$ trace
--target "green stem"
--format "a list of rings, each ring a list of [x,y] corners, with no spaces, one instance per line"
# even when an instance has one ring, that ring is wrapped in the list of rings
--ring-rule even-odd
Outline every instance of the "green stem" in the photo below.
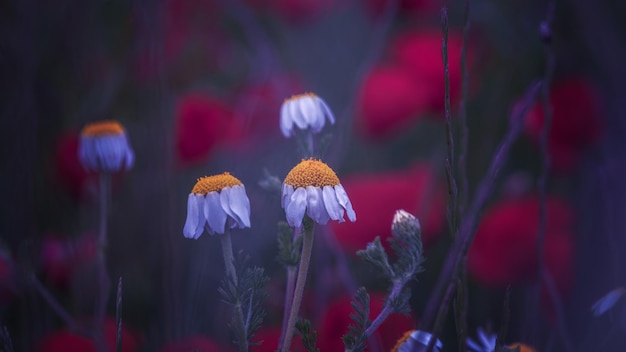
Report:
[[[283,325],[281,331],[281,335],[279,343],[279,348],[282,348],[285,336],[289,314],[290,309],[292,305],[296,279],[297,269],[295,266],[287,266],[287,278],[285,294],[285,302],[283,316]]]
[[[225,233],[220,237],[227,276],[229,278],[233,281],[235,287],[238,287],[238,280],[234,262],[234,258],[230,233],[230,229],[226,228]],[[248,346],[247,329],[244,323],[243,310],[238,296],[237,301],[234,307],[234,323],[235,331],[244,335],[238,337],[239,343],[239,352],[248,352]]]
[[[296,320],[298,315],[303,295],[313,244],[313,221],[305,215],[304,223],[303,225],[305,230],[303,240],[302,251],[295,290],[286,330],[284,342],[281,351],[285,352],[289,351],[294,332]]]

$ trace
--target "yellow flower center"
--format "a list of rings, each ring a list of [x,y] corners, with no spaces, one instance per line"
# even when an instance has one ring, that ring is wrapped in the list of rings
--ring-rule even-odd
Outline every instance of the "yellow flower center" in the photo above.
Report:
[[[121,134],[125,131],[123,126],[118,122],[114,120],[104,120],[102,121],[94,122],[86,125],[82,130],[81,133],[82,136],[88,136],[92,137],[96,136]]]
[[[406,332],[405,332],[401,338],[397,340],[396,344],[395,345],[392,349],[391,352],[397,352],[402,344],[407,341],[415,330],[410,330]]]
[[[334,171],[326,164],[320,161],[311,158],[307,160],[303,160],[291,170],[285,178],[284,183],[293,186],[294,188],[311,186],[321,188],[325,186],[335,186],[341,183],[340,182]]]
[[[520,352],[535,352],[535,349],[525,344],[521,343],[515,343],[508,346],[509,348],[514,349],[518,347],[520,347]]]
[[[317,96],[317,95],[313,93],[308,92],[301,94],[294,95],[284,100],[286,101],[284,102],[297,100],[305,97],[316,98]]]
[[[211,192],[218,192],[227,187],[231,187],[235,186],[242,185],[242,182],[238,179],[231,175],[227,172],[217,175],[211,176],[207,176],[199,178],[193,188],[191,192],[197,194],[205,195]]]

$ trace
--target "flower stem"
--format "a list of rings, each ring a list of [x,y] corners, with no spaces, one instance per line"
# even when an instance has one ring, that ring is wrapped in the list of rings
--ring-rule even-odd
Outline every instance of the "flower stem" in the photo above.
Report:
[[[294,332],[296,320],[299,312],[305,285],[313,244],[313,236],[314,222],[306,215],[303,224],[305,230],[302,247],[302,251],[295,289],[291,308],[284,338],[284,343],[281,350],[283,352],[287,352],[289,351]]]
[[[106,309],[107,301],[110,285],[106,264],[106,257],[105,252],[107,244],[107,209],[110,190],[111,175],[107,172],[101,172],[99,176],[100,189],[99,196],[100,205],[99,214],[99,229],[97,241],[97,254],[96,258],[97,264],[97,281],[98,289],[96,295],[94,323],[94,338],[98,352],[104,352],[106,349],[103,336],[104,324],[104,320]]]
[[[290,309],[292,305],[293,300],[293,296],[295,288],[297,269],[295,266],[287,266],[287,279],[285,293],[285,302],[283,316],[283,325],[281,330],[281,334],[279,342],[279,348],[283,349],[282,348],[285,336],[287,325]]]
[[[235,287],[238,287],[238,280],[234,262],[234,258],[230,233],[230,229],[226,228],[224,234],[220,236],[224,261],[226,270],[227,277],[232,281]],[[237,301],[234,305],[234,326],[236,333],[239,333],[243,336],[238,336],[239,346],[239,351],[244,352],[248,351],[248,346],[247,329],[244,323],[243,310],[238,296]]]

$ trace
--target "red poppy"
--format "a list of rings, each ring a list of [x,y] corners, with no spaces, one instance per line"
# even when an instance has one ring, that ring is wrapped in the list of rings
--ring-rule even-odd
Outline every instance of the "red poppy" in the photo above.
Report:
[[[428,164],[419,164],[405,170],[372,174],[357,175],[342,178],[342,184],[349,196],[358,218],[357,222],[331,223],[331,227],[339,244],[350,254],[366,247],[367,243],[373,241],[376,236],[380,236],[383,244],[387,244],[386,238],[391,237],[391,224],[396,210],[403,209],[417,216],[422,226],[422,239],[425,246],[433,243],[444,228],[446,199],[435,173]]]
[[[259,344],[250,346],[250,352],[273,352],[277,350],[282,328],[279,326],[271,326],[269,327],[261,327],[255,334],[253,340],[255,342],[262,342]],[[290,351],[298,352],[302,352],[306,351],[302,343],[299,333],[296,333],[292,341],[291,347]]]
[[[581,78],[571,78],[554,83],[550,93],[550,102],[552,110],[552,122],[549,137],[549,146],[552,155],[553,167],[557,172],[565,172],[571,170],[576,166],[582,150],[598,141],[602,132],[601,110],[597,94],[591,85]],[[542,132],[544,121],[544,110],[540,101],[534,105],[526,119],[526,133],[535,142],[539,141]]]
[[[207,337],[199,335],[193,335],[182,340],[170,343],[163,347],[158,351],[163,352],[220,352],[229,351],[230,349],[223,348],[219,344]]]
[[[95,260],[97,252],[96,239],[94,235],[89,234],[76,240],[68,239],[62,239],[55,236],[47,236],[43,241],[41,252],[41,265],[47,282],[53,286],[60,289],[64,289],[68,287],[76,270]]]
[[[443,65],[441,49],[443,34],[439,31],[428,31],[421,30],[406,32],[396,37],[390,48],[392,59],[410,75],[413,80],[420,82],[429,90],[428,105],[430,111],[441,114],[444,110],[445,86]],[[460,97],[462,79],[460,65],[461,53],[463,38],[461,33],[450,31],[448,35],[448,58],[450,89],[451,102],[454,107]],[[468,52],[468,60],[471,64],[471,56]]]
[[[46,352],[96,352],[97,350],[92,339],[88,337],[82,336],[70,331],[66,327],[44,337],[37,345],[37,351]],[[136,333],[127,328],[123,324],[122,333],[122,352],[131,352],[138,351],[140,346],[140,339]],[[116,339],[117,331],[115,319],[107,317],[104,326],[104,337],[107,349],[106,350],[112,352],[116,351]]]
[[[504,288],[509,284],[525,284],[537,279],[537,237],[539,226],[539,198],[535,195],[501,201],[486,212],[478,228],[476,236],[468,254],[468,271],[475,280],[487,286]],[[573,227],[573,211],[567,203],[556,197],[548,197],[546,201],[547,219],[545,231],[544,256],[546,268],[553,278],[558,289],[563,294],[570,288],[572,281],[574,246],[572,235]]]
[[[430,87],[424,85],[422,81],[413,79],[407,72],[407,70],[398,66],[380,66],[374,68],[366,77],[362,85],[357,102],[357,126],[364,135],[371,139],[378,139],[387,137],[406,128],[428,109],[430,98]]]
[[[345,350],[342,338],[348,331],[348,326],[354,323],[350,318],[350,314],[354,312],[351,303],[352,297],[344,296],[330,303],[327,309],[322,316],[318,333],[318,346],[320,351],[331,352],[339,352]],[[369,344],[376,343],[381,347],[377,350],[390,351],[395,345],[397,340],[408,330],[414,329],[416,324],[415,320],[409,316],[398,314],[391,314],[375,332],[369,340]],[[383,310],[385,295],[380,293],[370,293],[370,319],[373,320]]]
[[[211,155],[215,148],[228,142],[234,142],[238,140],[240,131],[239,125],[240,121],[232,109],[213,96],[203,93],[192,93],[185,96],[178,101],[176,108],[176,118],[177,136],[176,143],[178,156],[184,164],[202,161]]]

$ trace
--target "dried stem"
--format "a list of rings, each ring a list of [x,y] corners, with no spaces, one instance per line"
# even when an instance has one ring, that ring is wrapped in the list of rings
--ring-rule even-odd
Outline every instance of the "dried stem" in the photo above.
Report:
[[[456,238],[446,259],[440,275],[429,299],[422,321],[424,327],[433,327],[437,311],[441,311],[440,305],[448,305],[450,300],[442,299],[442,295],[451,282],[457,279],[459,264],[466,254],[475,236],[475,229],[483,207],[493,190],[495,182],[500,170],[507,161],[509,151],[513,143],[521,132],[526,115],[530,107],[534,102],[541,86],[541,81],[532,84],[526,93],[521,108],[514,110],[510,119],[511,124],[504,138],[500,144],[492,160],[487,173],[480,182],[476,193],[460,224]]]

